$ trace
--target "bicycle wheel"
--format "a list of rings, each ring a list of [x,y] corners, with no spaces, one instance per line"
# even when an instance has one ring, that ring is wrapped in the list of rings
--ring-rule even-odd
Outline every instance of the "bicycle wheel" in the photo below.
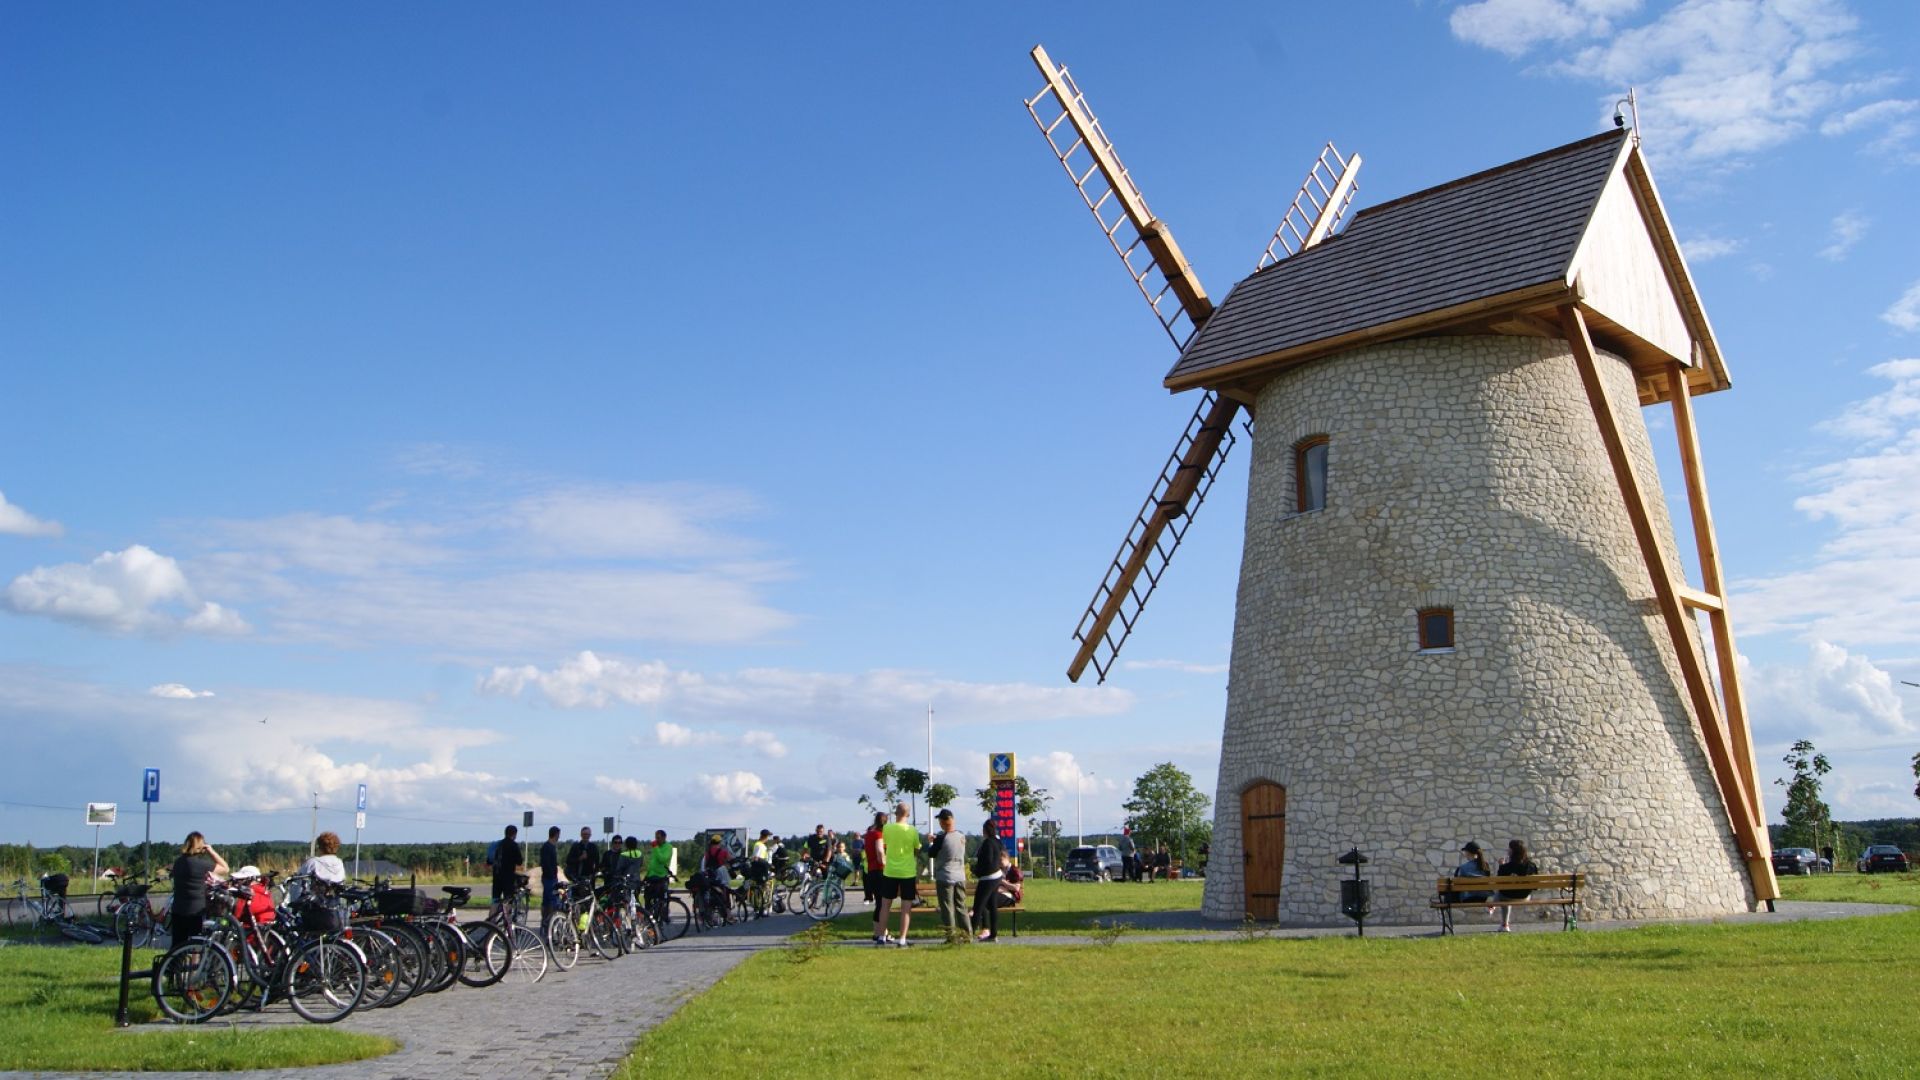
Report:
[[[683,897],[671,896],[661,902],[658,910],[654,917],[663,940],[676,940],[684,936],[693,921],[691,910]]]
[[[620,954],[615,939],[615,931],[605,911],[597,908],[591,916],[586,934],[586,942],[593,953],[600,958],[608,960],[617,959]]]
[[[294,1011],[304,1019],[314,1023],[333,1023],[351,1014],[364,997],[368,979],[368,964],[362,952],[346,942],[330,938],[322,938],[297,947],[288,964],[284,990]]]
[[[838,881],[828,880],[820,883],[807,893],[805,911],[808,916],[816,921],[825,921],[838,917],[844,908],[845,892],[844,886]]]
[[[562,971],[570,970],[578,960],[581,942],[574,915],[570,912],[562,911],[548,920],[546,928],[546,939],[549,953],[554,964]]]
[[[379,930],[393,941],[397,949],[396,956],[400,964],[402,981],[394,996],[385,1003],[388,1007],[400,1004],[422,990],[427,978],[429,968],[428,949],[415,930],[406,924],[396,920],[380,926]]]
[[[153,913],[143,897],[127,901],[115,915],[115,926],[116,936],[123,938],[131,936],[133,947],[137,949],[149,947],[155,931]]]
[[[360,948],[367,961],[367,975],[365,987],[360,1004],[370,1008],[376,1008],[391,1004],[404,999],[405,979],[398,954],[398,947],[392,938],[372,927],[353,927],[350,932],[352,941]]]
[[[659,944],[662,939],[661,932],[657,924],[650,914],[643,910],[636,913],[636,926],[635,939],[637,948],[645,950]]]
[[[441,992],[454,985],[464,967],[468,946],[467,940],[453,924],[437,921],[424,924],[420,927],[432,952],[430,963],[432,975],[426,987],[428,992]]]
[[[512,953],[510,971],[522,981],[528,983],[538,983],[548,969],[548,954],[546,946],[539,933],[528,927],[516,924],[509,930]]]
[[[178,1023],[200,1023],[217,1014],[225,1004],[234,984],[235,973],[231,958],[217,944],[201,939],[194,939],[168,952],[155,966],[151,984],[153,996],[162,1013]]]
[[[468,947],[458,978],[462,984],[477,988],[495,985],[507,974],[513,959],[512,946],[498,927],[487,921],[460,925],[457,930],[467,939]]]

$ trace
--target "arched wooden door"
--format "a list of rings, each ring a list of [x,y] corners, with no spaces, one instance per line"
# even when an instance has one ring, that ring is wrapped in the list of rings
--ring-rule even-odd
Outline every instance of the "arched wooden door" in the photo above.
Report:
[[[1247,916],[1253,920],[1277,921],[1285,841],[1286,795],[1284,786],[1268,781],[1259,781],[1243,791],[1241,798],[1244,883]]]

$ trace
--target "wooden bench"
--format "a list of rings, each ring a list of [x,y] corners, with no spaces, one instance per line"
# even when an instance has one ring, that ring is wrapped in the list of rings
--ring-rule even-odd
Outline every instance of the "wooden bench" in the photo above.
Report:
[[[1577,928],[1580,890],[1585,887],[1585,875],[1578,873],[1559,873],[1481,877],[1449,876],[1438,879],[1435,897],[1430,902],[1430,907],[1440,912],[1443,935],[1454,933],[1453,911],[1457,908],[1496,906],[1527,907],[1561,907],[1564,930]],[[1531,891],[1526,898],[1504,899],[1499,896],[1500,891]],[[1485,899],[1463,899],[1464,894],[1487,894]]]
[[[917,882],[916,889],[915,908],[935,906],[931,882]],[[1015,937],[1019,936],[1018,925],[1018,915],[1026,910],[1023,902],[997,908],[1000,914],[1012,916],[1010,926]],[[976,934],[980,928],[975,926]]]

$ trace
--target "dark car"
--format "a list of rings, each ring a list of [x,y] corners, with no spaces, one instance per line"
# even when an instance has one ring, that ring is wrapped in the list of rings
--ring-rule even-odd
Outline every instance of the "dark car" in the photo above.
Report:
[[[1071,881],[1110,881],[1121,875],[1124,863],[1117,848],[1111,845],[1082,845],[1071,850],[1064,861],[1062,876]]]
[[[1872,845],[1865,850],[1857,863],[1857,870],[1861,873],[1871,873],[1884,871],[1899,872],[1907,872],[1910,868],[1908,857],[1898,847],[1891,845]]]
[[[1776,849],[1772,855],[1772,864],[1776,874],[1804,875],[1831,872],[1832,868],[1831,863],[1821,857],[1812,849],[1801,847]]]

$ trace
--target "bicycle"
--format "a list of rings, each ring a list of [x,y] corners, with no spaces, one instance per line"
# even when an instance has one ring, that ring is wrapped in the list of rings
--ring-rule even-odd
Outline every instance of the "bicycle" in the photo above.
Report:
[[[530,983],[537,983],[546,973],[548,960],[546,944],[541,935],[524,924],[530,894],[527,875],[517,875],[515,887],[503,898],[495,897],[497,911],[491,912],[487,921],[505,936],[511,955],[508,971],[517,971]]]
[[[171,898],[162,906],[156,906],[150,892],[160,882],[131,877],[122,880],[115,888],[113,898],[106,905],[106,912],[113,916],[116,937],[131,937],[135,948],[146,948],[158,938],[165,936],[170,944]]]
[[[672,895],[670,878],[648,879],[646,884],[647,894],[646,910],[662,940],[675,940],[683,936],[693,921],[692,912],[686,900],[681,897]]]
[[[19,878],[14,884],[19,891],[21,903],[31,915],[31,935],[37,942],[51,933],[84,944],[99,944],[107,939],[107,930],[78,921],[66,898],[68,875],[58,873],[39,876],[40,895],[37,900],[30,895],[28,881]]]
[[[219,914],[206,933],[174,946],[155,966],[151,990],[162,1012],[179,1022],[197,1023],[236,1007],[262,1008],[277,996],[286,998],[296,1014],[311,1023],[334,1023],[351,1014],[365,999],[370,965],[362,948],[344,936],[347,921],[339,909],[310,885],[306,899],[292,906],[293,924],[286,933],[257,919],[247,905],[228,905],[233,914]],[[209,899],[231,899],[231,890],[215,885]]]
[[[811,878],[810,883],[799,893],[800,908],[807,916],[817,922],[830,920],[838,917],[844,909],[845,899],[845,879],[852,870],[849,866],[845,871],[831,867]]]

